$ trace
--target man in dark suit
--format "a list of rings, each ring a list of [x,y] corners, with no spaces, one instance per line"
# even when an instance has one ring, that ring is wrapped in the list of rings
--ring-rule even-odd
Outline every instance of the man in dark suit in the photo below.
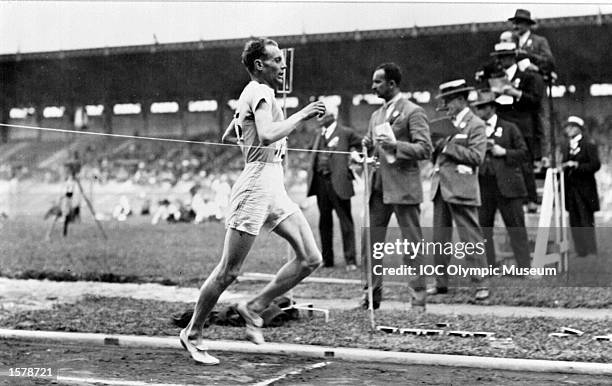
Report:
[[[333,240],[333,216],[331,212],[335,211],[339,219],[343,243],[343,248],[347,271],[356,270],[356,258],[354,225],[351,210],[351,198],[354,194],[352,173],[348,168],[349,157],[345,154],[330,153],[329,151],[336,151],[347,152],[352,149],[359,149],[361,145],[361,137],[348,128],[343,127],[337,124],[337,108],[327,107],[325,115],[317,120],[322,127],[320,134],[315,137],[312,149],[323,151],[318,153],[312,153],[308,177],[307,196],[316,195],[320,215],[319,224],[319,230],[321,239],[323,263],[325,267],[334,267]]]
[[[568,138],[568,144],[563,150],[562,165],[564,170],[565,202],[569,215],[569,220],[576,253],[580,258],[592,254],[597,255],[597,248],[594,219],[594,213],[600,209],[598,192],[595,177],[595,173],[601,165],[598,155],[597,145],[586,138],[583,133],[584,127],[584,122],[580,117],[570,116],[567,121],[564,130]]]
[[[460,240],[465,245],[469,243],[482,246],[484,242],[478,220],[478,208],[481,204],[478,180],[478,167],[484,160],[487,144],[484,122],[470,111],[468,104],[468,94],[474,88],[468,87],[465,80],[461,79],[440,84],[440,93],[436,98],[443,100],[445,109],[452,120],[456,133],[436,143],[434,166],[431,187],[431,195],[434,204],[433,225],[433,241],[437,244],[452,242],[452,225],[455,221]],[[483,300],[489,297],[489,290],[486,286],[486,278],[478,275],[472,275],[471,280],[479,285],[475,293],[475,300]],[[436,285],[427,292],[432,295],[448,292],[448,275],[445,269],[443,274],[436,275]],[[464,257],[471,268],[481,268],[486,267],[483,254],[467,252]],[[435,265],[447,267],[452,256],[438,251],[434,256]]]
[[[539,115],[541,110],[543,97],[545,93],[545,86],[541,75],[532,71],[522,71],[518,68],[516,43],[504,42],[495,45],[495,51],[490,54],[498,59],[504,71],[503,75],[508,82],[495,91],[502,95],[497,99],[499,106],[497,110],[498,114],[502,119],[512,122],[518,126],[526,142],[528,153],[522,169],[527,190],[528,208],[529,212],[535,212],[537,205],[537,193],[534,172],[534,161],[542,159],[542,142],[543,134]]]
[[[523,9],[517,9],[515,13],[514,17],[507,19],[513,23],[513,29],[518,38],[518,49],[520,53],[530,59],[534,66],[536,71],[539,71],[544,74],[550,73],[554,69],[555,63],[553,55],[548,42],[545,37],[535,34],[531,30],[536,23],[531,17],[530,11]]]
[[[518,128],[512,123],[499,118],[496,113],[495,94],[489,90],[479,91],[477,100],[471,104],[477,114],[485,123],[485,133],[487,137],[487,149],[485,159],[479,170],[479,181],[481,200],[481,206],[479,212],[479,222],[486,240],[487,264],[492,265],[496,264],[495,246],[493,240],[493,230],[496,210],[499,210],[509,234],[512,248],[517,265],[522,268],[530,268],[530,257],[523,208],[523,201],[527,193],[521,169],[522,164],[527,152],[526,144]]]
[[[371,243],[385,242],[386,230],[392,214],[394,214],[401,229],[402,237],[407,240],[416,242],[422,240],[422,231],[420,225],[420,204],[423,198],[419,161],[429,159],[432,151],[428,119],[423,108],[413,103],[401,95],[400,86],[402,76],[399,66],[393,63],[384,63],[377,67],[373,74],[371,87],[378,97],[384,99],[384,105],[373,113],[369,123],[368,134],[363,141],[380,163],[373,175],[371,181],[369,204]],[[426,285],[424,277],[416,276],[411,282],[413,307],[425,308],[426,299]],[[383,275],[373,275],[373,309],[378,308],[382,299]],[[419,266],[423,264],[423,254],[416,254],[413,259],[404,260],[405,265]],[[367,296],[361,306],[368,308]]]

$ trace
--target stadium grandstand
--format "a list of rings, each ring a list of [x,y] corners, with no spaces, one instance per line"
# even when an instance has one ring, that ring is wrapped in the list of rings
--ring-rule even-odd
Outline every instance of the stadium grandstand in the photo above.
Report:
[[[238,60],[245,39],[220,40],[0,55],[0,122],[6,124],[82,130],[120,134],[218,141],[222,130],[231,119],[235,99],[248,79]],[[287,100],[288,113],[315,98],[329,98],[340,107],[340,121],[361,132],[365,131],[369,115],[381,102],[369,91],[371,71],[380,62],[393,61],[401,64],[405,75],[403,89],[434,118],[436,87],[441,81],[461,77],[471,79],[476,69],[488,60],[489,54],[500,33],[509,27],[506,21],[454,25],[273,37],[282,47],[295,47],[294,91]],[[558,79],[553,91],[558,122],[571,113],[586,117],[593,137],[606,136],[612,125],[612,115],[607,107],[612,100],[612,68],[605,59],[612,44],[612,14],[540,19],[537,33],[547,36],[557,60]],[[165,146],[163,151],[141,140],[136,151],[132,142],[45,132],[14,127],[0,127],[0,161],[6,174],[7,164],[28,166],[30,172],[56,165],[77,151],[88,161],[117,162],[134,173],[142,162],[153,162],[153,158],[165,158],[173,165],[194,158],[199,159],[199,168],[212,168],[233,163],[240,168],[238,153],[208,147],[205,156],[198,146]],[[310,128],[291,137],[291,147],[305,147],[310,141]],[[301,162],[303,155],[296,155],[296,162]],[[186,153],[176,159],[178,152]]]

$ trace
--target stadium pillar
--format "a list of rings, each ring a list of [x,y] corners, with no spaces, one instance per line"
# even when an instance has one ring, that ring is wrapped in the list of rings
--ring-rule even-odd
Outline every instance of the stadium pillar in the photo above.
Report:
[[[181,136],[185,140],[188,136],[187,112],[188,106],[188,100],[184,99],[182,99],[178,101],[179,105],[179,109],[178,112],[180,124]]]
[[[225,129],[225,111],[227,103],[226,99],[225,99],[224,95],[221,95],[221,96],[217,98],[217,113],[218,129],[219,136],[220,138]]]
[[[39,104],[36,104],[34,116],[36,125],[38,127],[42,127],[42,122],[44,117],[43,115],[43,111],[44,107],[41,103],[37,103]],[[37,133],[37,141],[42,141],[42,130],[38,130]]]
[[[349,93],[341,93],[341,102],[339,108],[339,119],[342,124],[347,127],[352,127],[351,115],[352,101],[353,96]]]
[[[9,107],[7,104],[3,102],[0,106],[0,123],[4,124],[8,124],[9,122],[10,112]],[[7,143],[9,138],[9,134],[10,128],[8,127],[1,127],[0,130],[0,143]]]
[[[149,117],[150,115],[151,101],[146,100],[148,101],[145,101],[141,102],[141,112],[143,124],[143,133],[146,135],[150,134],[149,133]],[[135,135],[139,135],[137,128],[134,134]]]
[[[113,130],[112,125],[113,107],[113,103],[106,101],[108,102],[104,102],[103,115],[103,128],[105,133],[112,134]]]

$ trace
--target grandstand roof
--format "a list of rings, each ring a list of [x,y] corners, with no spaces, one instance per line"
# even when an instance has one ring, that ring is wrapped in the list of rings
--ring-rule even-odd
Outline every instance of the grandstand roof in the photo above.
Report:
[[[416,26],[408,28],[373,30],[330,33],[293,35],[271,37],[283,45],[328,42],[337,42],[357,40],[387,39],[430,36],[458,33],[472,33],[503,30],[508,27],[508,21],[473,23],[420,27]],[[224,48],[241,47],[247,38],[215,40],[204,40],[187,42],[139,45],[108,47],[85,49],[24,53],[6,54],[0,55],[0,62],[41,59],[60,59],[74,57],[104,56],[137,53],[166,52],[190,50],[198,50],[214,48]],[[593,26],[612,23],[612,14],[599,14],[593,15],[538,19],[538,27],[543,28]]]

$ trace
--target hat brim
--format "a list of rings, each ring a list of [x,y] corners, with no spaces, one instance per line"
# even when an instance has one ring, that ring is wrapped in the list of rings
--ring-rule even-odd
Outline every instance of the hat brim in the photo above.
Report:
[[[517,17],[513,17],[508,19],[508,21],[514,22],[517,21],[525,21],[532,25],[537,23],[535,21],[529,18]]]
[[[488,101],[475,101],[471,103],[470,104],[471,107],[475,107],[487,105],[493,105],[497,106],[499,104],[495,101],[497,100],[492,100]]]
[[[442,93],[439,94],[435,96],[435,99],[442,99],[452,95],[462,93],[469,92],[474,90],[474,87],[468,86],[470,87],[465,87]]]
[[[503,51],[494,51],[490,53],[490,56],[494,57],[495,56],[514,56],[517,54],[517,50],[505,50]]]

